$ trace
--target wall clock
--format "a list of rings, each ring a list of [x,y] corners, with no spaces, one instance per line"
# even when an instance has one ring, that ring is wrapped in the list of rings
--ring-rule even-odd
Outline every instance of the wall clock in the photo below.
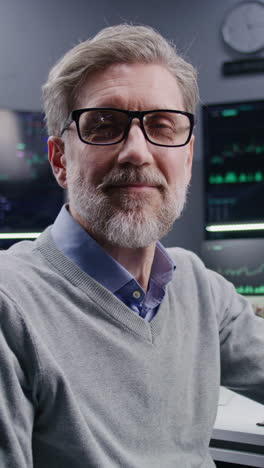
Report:
[[[249,0],[251,1],[243,1],[234,6],[227,14],[224,20],[221,28],[222,36],[226,44],[234,50],[240,53],[249,54],[258,52],[264,48],[264,3],[261,1]]]

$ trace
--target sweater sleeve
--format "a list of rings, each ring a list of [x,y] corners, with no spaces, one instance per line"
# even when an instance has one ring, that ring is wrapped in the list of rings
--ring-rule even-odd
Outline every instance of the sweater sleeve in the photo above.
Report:
[[[0,464],[1,468],[30,468],[33,466],[32,455],[32,434],[34,418],[34,408],[36,401],[36,377],[38,374],[38,364],[34,346],[27,327],[17,305],[13,301],[4,291],[0,290]]]
[[[237,293],[233,285],[216,273],[209,272],[214,291],[215,302],[217,306],[217,312],[219,327],[221,370],[221,384],[247,397],[264,404],[264,319],[256,316],[251,305],[247,299]]]

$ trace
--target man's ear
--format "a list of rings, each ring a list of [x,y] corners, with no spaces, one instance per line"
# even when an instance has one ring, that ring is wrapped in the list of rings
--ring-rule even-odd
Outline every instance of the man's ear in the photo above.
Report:
[[[65,189],[67,188],[66,167],[66,160],[64,150],[64,144],[63,140],[59,137],[51,136],[48,140],[48,158],[54,175],[58,183],[61,187]]]

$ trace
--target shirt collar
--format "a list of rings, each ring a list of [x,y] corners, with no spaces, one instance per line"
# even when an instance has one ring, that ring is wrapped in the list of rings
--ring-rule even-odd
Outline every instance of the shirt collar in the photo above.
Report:
[[[156,242],[156,248],[154,257],[150,276],[153,281],[161,287],[164,287],[168,282],[172,280],[173,273],[176,268],[176,266],[164,247],[160,242]]]
[[[84,271],[113,293],[117,291],[132,280],[136,281],[131,274],[119,263],[104,250],[73,218],[70,214],[65,204],[56,219],[52,227],[51,232],[53,239],[58,249]],[[157,243],[151,271],[151,280],[161,287],[164,287],[172,279],[173,271],[176,267],[166,250],[159,241]]]

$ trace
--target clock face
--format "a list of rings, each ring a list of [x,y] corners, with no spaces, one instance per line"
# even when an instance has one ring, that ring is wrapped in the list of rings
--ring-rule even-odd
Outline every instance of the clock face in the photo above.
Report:
[[[228,13],[222,25],[222,35],[226,44],[236,51],[242,53],[253,53],[261,50],[264,46],[264,3],[252,0],[239,3],[230,11]]]

